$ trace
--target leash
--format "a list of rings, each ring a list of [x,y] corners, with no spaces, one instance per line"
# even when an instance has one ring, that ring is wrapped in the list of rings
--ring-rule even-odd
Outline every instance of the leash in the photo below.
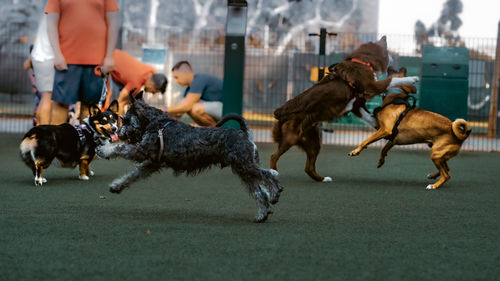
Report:
[[[94,73],[95,75],[103,78],[104,80],[100,98],[98,104],[99,108],[104,111],[109,107],[110,102],[112,94],[111,88],[112,78],[110,74],[111,73],[104,74],[101,69],[101,66],[96,66],[94,69]]]
[[[158,131],[159,138],[160,142],[160,149],[157,157],[157,161],[159,162],[163,153],[164,147],[163,131],[169,124],[173,122],[173,121],[170,120],[166,122]]]

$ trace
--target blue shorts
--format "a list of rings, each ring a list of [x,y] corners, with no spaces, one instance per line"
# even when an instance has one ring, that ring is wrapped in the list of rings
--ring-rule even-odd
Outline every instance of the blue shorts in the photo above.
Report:
[[[105,79],[103,78],[105,77],[97,76],[94,72],[95,65],[79,65],[69,64],[68,69],[62,71],[55,69],[54,83],[52,95],[52,100],[62,104],[73,104],[79,101],[89,105],[98,103],[101,97]]]

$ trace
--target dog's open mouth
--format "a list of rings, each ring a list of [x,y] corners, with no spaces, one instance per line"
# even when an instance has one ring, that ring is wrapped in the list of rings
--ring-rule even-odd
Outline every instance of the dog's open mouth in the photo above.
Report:
[[[116,142],[119,141],[119,138],[117,133],[114,133],[110,135],[111,140],[112,142]]]

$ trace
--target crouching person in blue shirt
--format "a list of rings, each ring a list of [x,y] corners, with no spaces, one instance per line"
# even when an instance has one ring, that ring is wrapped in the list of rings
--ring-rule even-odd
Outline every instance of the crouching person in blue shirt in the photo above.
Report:
[[[173,66],[172,70],[172,74],[177,84],[186,88],[184,95],[184,99],[178,104],[168,107],[166,111],[169,115],[179,117],[186,113],[199,125],[213,127],[216,125],[217,121],[221,119],[222,115],[222,80],[216,77],[206,74],[194,73],[191,66],[188,61],[180,61]]]

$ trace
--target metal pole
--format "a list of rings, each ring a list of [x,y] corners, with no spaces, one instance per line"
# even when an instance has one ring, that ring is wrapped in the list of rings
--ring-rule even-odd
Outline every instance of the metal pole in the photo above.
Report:
[[[327,32],[326,28],[321,28],[319,34],[315,33],[310,33],[309,36],[319,36],[319,48],[318,69],[318,81],[319,81],[324,77],[326,64],[326,37],[327,35],[332,36],[337,36],[337,33],[329,32]]]
[[[242,114],[243,104],[244,71],[245,59],[245,40],[247,17],[247,2],[244,0],[228,0],[228,13],[226,23],[225,52],[224,63],[223,98],[223,115],[231,113]]]
[[[497,124],[498,112],[498,97],[500,74],[500,20],[498,24],[497,42],[495,60],[494,73],[492,81],[491,97],[490,106],[489,118],[488,123],[488,132],[487,136],[492,138],[496,137]]]
[[[322,28],[320,29],[319,40],[319,51],[318,68],[319,66],[318,73],[318,81],[320,81],[324,76],[324,72],[325,72],[324,68],[326,64],[325,56],[326,42],[326,37],[327,33],[326,28]]]

